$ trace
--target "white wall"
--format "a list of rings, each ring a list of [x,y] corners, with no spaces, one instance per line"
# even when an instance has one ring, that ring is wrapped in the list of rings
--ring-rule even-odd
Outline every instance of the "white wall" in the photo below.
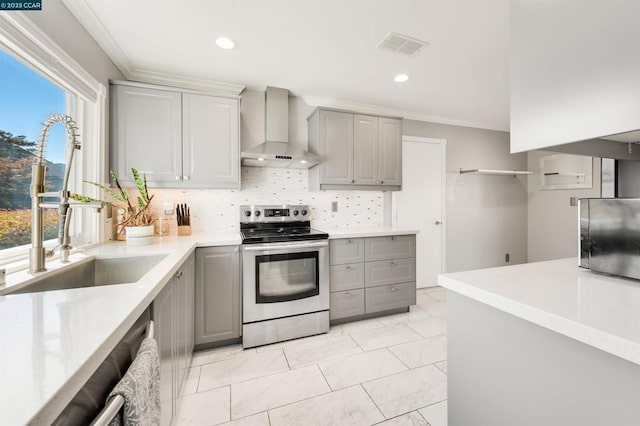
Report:
[[[589,189],[554,190],[540,190],[539,157],[554,153],[546,151],[531,151],[527,154],[528,169],[537,173],[528,177],[528,223],[527,227],[528,239],[528,262],[533,262],[577,256],[578,232],[578,211],[576,206],[570,206],[570,197],[586,198],[591,197],[600,197],[601,179],[600,159],[593,156],[593,188]]]
[[[447,238],[447,272],[451,272],[505,265],[505,254],[510,253],[511,264],[527,262],[527,214],[526,181],[523,177],[474,175],[460,175],[458,170],[475,168],[521,170],[526,169],[526,154],[509,154],[509,133],[408,120],[403,120],[403,131],[405,135],[447,139],[447,204],[446,208]]]

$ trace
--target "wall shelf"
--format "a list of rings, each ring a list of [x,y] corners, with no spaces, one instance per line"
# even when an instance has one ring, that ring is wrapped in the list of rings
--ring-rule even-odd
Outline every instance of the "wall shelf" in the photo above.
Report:
[[[535,173],[532,171],[505,170],[480,169],[470,169],[466,170],[460,169],[460,174],[468,174],[491,175],[499,175],[512,176],[516,177],[518,175],[531,175]]]

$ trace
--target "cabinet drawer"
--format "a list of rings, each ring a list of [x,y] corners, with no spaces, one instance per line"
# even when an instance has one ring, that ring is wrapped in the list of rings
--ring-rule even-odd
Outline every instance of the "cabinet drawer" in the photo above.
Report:
[[[356,264],[336,265],[330,267],[330,286],[331,292],[358,289],[364,287],[365,280],[364,263],[354,263]]]
[[[416,300],[416,289],[415,282],[410,283],[397,284],[368,288],[365,289],[366,308],[366,313],[371,313],[406,307],[415,304]]]
[[[365,312],[365,292],[364,288],[359,290],[351,290],[331,293],[330,298],[330,320],[350,317],[358,315],[363,315]]]
[[[336,239],[330,241],[330,264],[334,265],[364,262],[364,238],[354,238],[352,239]]]
[[[365,267],[366,287],[372,287],[384,285],[405,283],[415,281],[416,277],[415,266],[415,258],[409,258],[407,259],[399,259],[370,262],[365,263]]]
[[[415,257],[415,235],[401,235],[399,236],[390,236],[366,238],[365,247],[365,260],[372,261],[407,258]]]

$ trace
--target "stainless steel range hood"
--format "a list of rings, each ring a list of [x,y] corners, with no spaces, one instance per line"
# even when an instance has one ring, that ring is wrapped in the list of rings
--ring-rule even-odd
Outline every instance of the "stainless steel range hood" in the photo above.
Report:
[[[288,90],[274,87],[267,87],[265,95],[266,99],[265,130],[266,142],[248,149],[241,153],[241,161],[243,166],[259,167],[290,168],[306,169],[319,164],[320,157],[303,150],[288,143]]]

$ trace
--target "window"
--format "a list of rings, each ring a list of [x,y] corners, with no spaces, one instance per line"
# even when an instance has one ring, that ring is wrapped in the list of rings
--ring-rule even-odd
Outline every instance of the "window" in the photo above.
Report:
[[[34,157],[31,153],[38,141],[41,124],[50,113],[63,112],[71,116],[78,125],[82,149],[75,152],[69,185],[70,190],[96,198],[100,196],[97,189],[89,185],[83,185],[82,181],[107,182],[107,161],[105,136],[106,118],[106,87],[92,77],[26,17],[20,14],[0,14],[0,120],[0,265],[9,264],[9,270],[24,268],[30,242],[30,196],[31,166]],[[45,152],[47,171],[47,191],[60,190],[65,167],[67,142],[64,128],[60,123],[51,127]],[[103,222],[94,212],[76,208],[72,216],[72,245],[76,247],[101,241]],[[57,210],[45,211],[45,239],[52,238],[51,245],[56,245],[57,229]]]
[[[31,243],[30,210],[31,199],[29,193],[31,169],[42,123],[48,114],[55,112],[69,113],[67,106],[67,98],[73,96],[0,49],[0,91],[0,171],[0,246],[0,250]],[[61,190],[66,158],[66,138],[64,128],[60,125],[56,125],[51,130],[45,152],[47,170],[46,191],[56,191]],[[45,241],[57,238],[58,212],[53,209],[45,211],[44,220]]]

